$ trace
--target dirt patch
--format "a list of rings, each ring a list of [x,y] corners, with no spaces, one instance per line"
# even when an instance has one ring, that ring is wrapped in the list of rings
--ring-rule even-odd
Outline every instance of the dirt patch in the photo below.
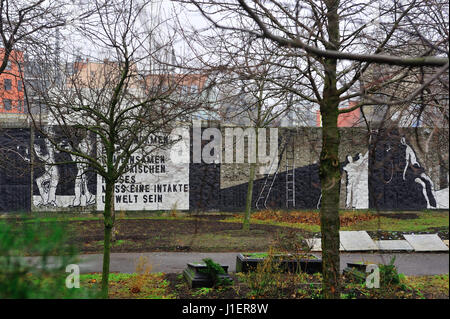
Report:
[[[116,241],[112,246],[112,252],[141,252],[164,251],[250,251],[267,250],[280,232],[292,231],[293,228],[268,225],[251,225],[251,230],[247,232],[241,231],[242,225],[238,223],[221,222],[216,215],[187,219],[124,219],[116,221]],[[89,221],[72,221],[71,225],[75,231],[70,241],[77,244],[82,253],[98,253],[102,252],[103,230],[103,220],[91,220]],[[294,231],[305,236],[312,237],[312,233],[300,229]]]
[[[378,215],[381,217],[383,217],[395,219],[405,220],[416,219],[420,217],[416,214],[412,213],[379,213]]]

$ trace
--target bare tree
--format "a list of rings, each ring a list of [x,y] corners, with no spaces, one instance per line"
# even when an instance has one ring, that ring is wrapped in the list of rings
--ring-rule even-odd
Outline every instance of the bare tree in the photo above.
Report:
[[[5,53],[1,56],[0,67],[0,74],[4,71],[11,56],[12,50],[19,50],[23,51],[27,49],[31,51],[41,48],[40,53],[46,50],[42,48],[48,48],[48,40],[54,38],[54,29],[61,27],[78,20],[86,18],[91,14],[91,10],[83,10],[72,2],[60,0],[53,1],[37,0],[32,1],[16,0],[0,0],[0,36],[1,38],[0,47]]]
[[[279,46],[280,54],[291,57],[285,65],[298,80],[294,86],[287,87],[281,84],[279,88],[288,90],[300,98],[319,106],[322,119],[322,147],[319,172],[322,191],[320,214],[321,218],[324,298],[340,298],[339,251],[339,188],[341,175],[338,149],[340,142],[340,135],[337,124],[338,116],[356,109],[367,103],[367,98],[351,108],[339,109],[350,98],[369,96],[392,83],[405,79],[415,67],[433,67],[433,75],[424,80],[406,99],[408,101],[417,96],[427,87],[448,70],[448,17],[448,2],[411,1],[406,4],[401,1],[374,1],[364,2],[327,0],[319,1],[293,1],[289,2],[275,1],[244,0],[232,1],[187,1],[193,3],[212,25],[233,34],[240,31],[261,38],[269,39]],[[362,78],[374,64],[386,64],[394,66],[391,77],[379,79],[378,83],[366,89],[360,85]],[[418,52],[405,54],[405,43],[413,36],[422,42]],[[434,15],[434,11],[443,12],[443,17]],[[242,24],[243,19],[248,23]]]
[[[214,78],[215,98],[213,102],[214,116],[221,121],[239,125],[249,126],[244,132],[239,128],[225,128],[225,131],[234,130],[236,142],[232,141],[233,144],[244,145],[244,140],[247,136],[247,160],[249,167],[248,185],[243,224],[243,230],[249,230],[253,199],[253,189],[256,172],[258,167],[266,171],[262,174],[273,174],[273,170],[278,163],[278,153],[267,163],[259,162],[260,129],[277,126],[283,116],[291,108],[292,98],[286,90],[279,90],[275,83],[282,72],[282,66],[284,57],[277,54],[275,47],[265,40],[257,39],[250,35],[242,34],[231,37],[219,30],[213,30],[212,34],[206,35],[195,34],[191,42],[201,43],[202,50],[209,51],[201,54],[197,52],[197,57],[208,56],[208,61],[203,60],[203,68],[214,70],[220,69]],[[225,148],[230,147],[225,141]],[[225,159],[225,166],[229,160]]]
[[[37,116],[33,116],[33,121],[40,134],[46,138],[47,148],[70,155],[68,162],[75,163],[91,170],[102,178],[104,185],[104,248],[102,282],[102,291],[105,298],[108,294],[108,285],[111,239],[115,222],[114,205],[115,184],[127,173],[143,163],[146,157],[159,149],[166,149],[180,140],[169,136],[177,120],[195,110],[199,102],[194,95],[185,100],[178,90],[180,85],[188,75],[171,73],[166,66],[155,58],[161,49],[161,45],[150,47],[152,33],[140,23],[139,18],[151,1],[136,3],[132,0],[98,1],[94,3],[96,11],[77,28],[83,41],[97,54],[88,61],[68,55],[70,59],[61,70],[60,64],[52,64],[62,76],[62,81],[56,80],[50,67],[42,77],[53,80],[48,90],[38,91],[47,108],[46,121],[55,128],[43,127]],[[158,73],[149,74],[144,70],[150,59],[159,65]],[[170,47],[173,39],[167,38],[164,46]],[[38,148],[34,150],[37,156],[44,157]],[[62,164],[52,161],[45,165]],[[80,176],[78,183],[84,183]],[[151,143],[155,139],[162,142]],[[46,204],[52,204],[49,199]]]

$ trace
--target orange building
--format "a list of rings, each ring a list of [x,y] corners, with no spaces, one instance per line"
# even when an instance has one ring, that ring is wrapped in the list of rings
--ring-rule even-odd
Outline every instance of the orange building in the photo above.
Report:
[[[23,52],[19,51],[12,51],[6,68],[0,75],[0,113],[25,113],[24,100],[23,77],[23,72],[19,68],[19,62],[23,67]],[[4,49],[0,48],[0,61],[2,61],[4,54]]]
[[[338,127],[353,127],[360,126],[361,122],[361,112],[360,108],[359,108],[347,113],[343,113],[338,116]],[[316,124],[317,128],[322,126],[322,121],[320,111],[316,111]],[[349,101],[349,106],[348,108],[351,108],[355,106],[358,102],[354,101]],[[345,110],[346,108],[341,108],[341,110]]]
[[[72,63],[72,69],[71,71],[72,75],[66,84],[68,87],[72,87],[76,86],[82,88],[100,88],[114,86],[121,75],[121,67],[119,63],[114,61],[110,61],[106,59],[102,61],[90,61],[87,59],[84,61],[79,61]],[[130,88],[137,87],[136,79],[137,77],[137,66],[133,63],[130,68],[131,68],[130,75],[133,75],[132,83],[128,83]]]

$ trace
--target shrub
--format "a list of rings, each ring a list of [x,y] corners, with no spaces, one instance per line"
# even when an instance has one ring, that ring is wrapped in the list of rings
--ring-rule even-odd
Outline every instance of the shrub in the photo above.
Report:
[[[401,284],[400,283],[400,277],[394,264],[395,260],[395,257],[393,257],[388,265],[381,264],[379,265],[380,277],[380,283],[381,287],[393,286]]]
[[[280,289],[283,284],[282,276],[282,272],[280,268],[280,261],[275,258],[272,250],[270,250],[267,256],[262,263],[258,263],[256,270],[254,272],[250,272],[246,274],[245,279],[251,291],[251,295],[257,297],[279,297]]]
[[[219,264],[215,262],[211,259],[210,258],[206,258],[202,260],[205,264],[207,268],[206,269],[207,274],[211,277],[214,283],[214,286],[228,286],[232,284],[231,280],[228,277],[222,276],[227,274],[226,273],[220,264]]]
[[[82,298],[95,297],[94,293],[81,288],[67,288],[65,282],[68,275],[65,271],[68,264],[76,263],[76,253],[74,247],[68,244],[68,230],[62,222],[53,222],[27,221],[22,220],[12,223],[5,221],[0,221],[0,299],[5,298]],[[26,255],[40,256],[27,263]]]

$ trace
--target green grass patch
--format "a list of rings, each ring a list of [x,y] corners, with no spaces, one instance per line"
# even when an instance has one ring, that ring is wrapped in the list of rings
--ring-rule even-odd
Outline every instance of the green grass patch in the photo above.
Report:
[[[365,221],[349,226],[340,228],[343,230],[360,230],[373,231],[377,230],[392,231],[417,232],[432,230],[433,228],[449,227],[449,216],[448,212],[417,212],[418,218],[412,219],[405,219],[391,218],[383,216],[379,216],[375,219],[369,221]]]
[[[442,274],[444,275],[426,276],[411,276],[405,277],[402,281],[405,286],[405,288],[416,291],[417,294],[423,298],[431,299],[444,298],[449,298],[449,274]]]
[[[169,283],[165,278],[165,274],[161,273],[134,273],[130,274],[116,273],[111,273],[109,276],[109,298],[114,299],[174,299],[175,296],[169,292]],[[83,287],[94,290],[99,290],[101,285],[101,274],[86,274],[80,275],[80,286]]]
[[[360,221],[348,226],[342,226],[341,230],[345,231],[358,230],[374,231],[378,230],[391,231],[418,232],[423,231],[433,230],[434,228],[449,227],[449,215],[447,211],[442,212],[430,211],[419,212],[415,213],[419,218],[411,219],[392,218],[383,216],[379,216],[375,213],[370,211],[354,211],[355,215],[362,214],[372,214],[376,216],[376,218]],[[281,222],[273,220],[263,220],[251,218],[251,224],[257,224],[296,228],[311,232],[320,232],[320,225],[315,225],[304,223],[297,223]],[[238,216],[235,216],[222,220],[222,222],[237,223],[242,223],[244,217]],[[310,214],[317,214],[319,213],[314,211]],[[402,212],[398,212],[400,215]]]

